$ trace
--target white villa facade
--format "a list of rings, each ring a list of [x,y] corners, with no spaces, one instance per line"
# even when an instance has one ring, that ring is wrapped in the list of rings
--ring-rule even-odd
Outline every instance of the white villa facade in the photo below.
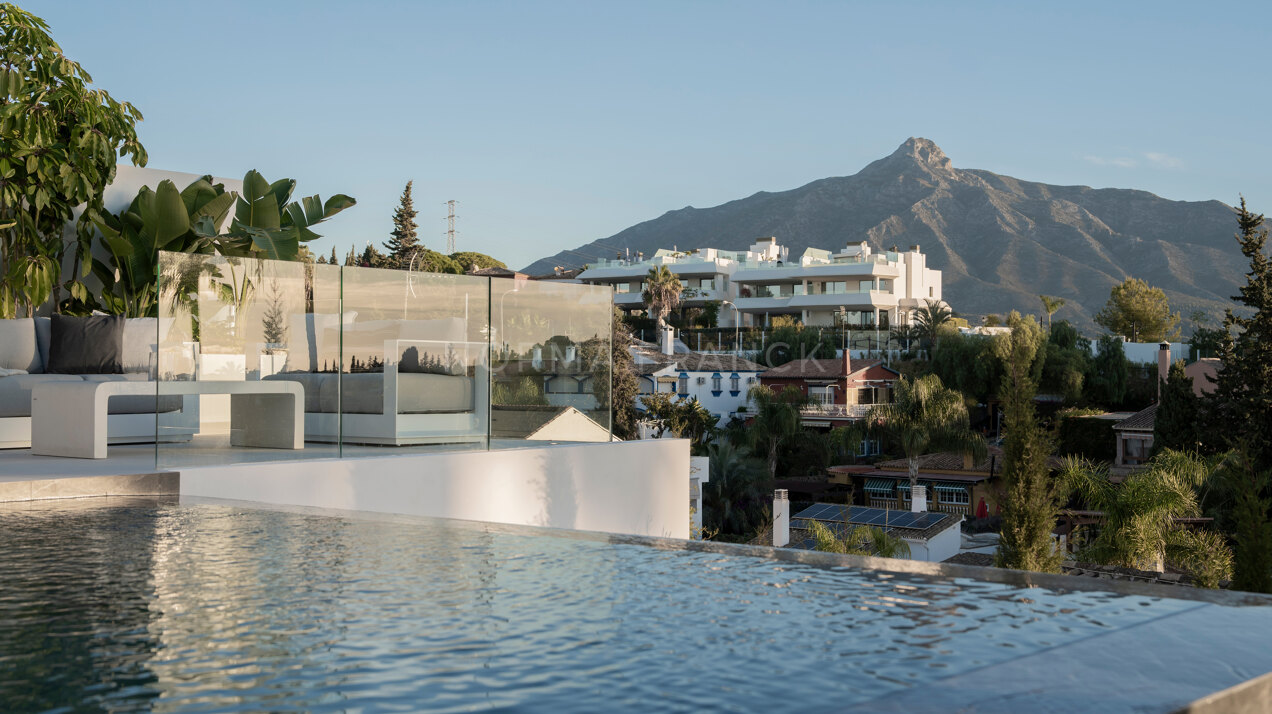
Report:
[[[759,376],[766,368],[759,364],[733,355],[681,352],[666,354],[651,343],[637,341],[631,350],[638,377],[639,388],[636,407],[641,410],[640,397],[658,393],[673,394],[684,399],[697,399],[702,406],[719,418],[721,426],[735,416],[744,416],[749,403],[748,391],[759,383]]]
[[[709,248],[684,252],[660,250],[650,259],[598,261],[578,276],[583,283],[611,286],[615,291],[615,305],[628,312],[643,309],[644,280],[650,269],[663,265],[680,277],[685,290],[682,305],[695,308],[709,301],[729,301],[737,310],[723,307],[718,321],[721,327],[734,326],[739,318],[743,326],[763,326],[777,315],[790,315],[811,326],[886,327],[907,322],[909,311],[929,300],[943,300],[941,271],[926,267],[926,256],[914,245],[907,251],[874,252],[866,241],[848,245],[837,253],[809,247],[799,259],[790,260],[789,250],[771,237],[760,240],[745,251],[726,251]]]

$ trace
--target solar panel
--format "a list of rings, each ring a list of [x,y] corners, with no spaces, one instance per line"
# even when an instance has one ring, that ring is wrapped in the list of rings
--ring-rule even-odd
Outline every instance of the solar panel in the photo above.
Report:
[[[808,521],[817,521],[829,524],[841,524],[845,522],[856,525],[868,525],[883,528],[902,528],[920,530],[928,528],[943,518],[945,514],[936,512],[913,513],[909,511],[885,509],[871,507],[816,503],[793,516],[791,524],[794,528],[809,528]]]

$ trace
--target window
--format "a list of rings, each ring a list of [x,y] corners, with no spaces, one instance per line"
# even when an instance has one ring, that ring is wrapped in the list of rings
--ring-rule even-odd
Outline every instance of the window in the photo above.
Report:
[[[715,373],[712,377],[712,390],[715,392],[720,392],[722,389],[722,377],[719,373]]]
[[[929,287],[929,298],[935,297],[934,296],[934,289],[933,287]]]
[[[618,283],[614,285],[615,293],[625,294],[630,292],[631,284],[629,283]]]
[[[736,393],[736,392],[740,391],[740,377],[737,373],[733,373],[730,378],[731,384],[730,390]]]
[[[878,290],[885,292],[892,292],[892,280],[888,279],[879,279],[879,285]]]
[[[688,394],[689,379],[688,374],[683,372],[679,374],[678,383],[678,393],[684,397]]]
[[[947,504],[970,505],[970,497],[966,488],[962,487],[951,488],[938,486],[936,489],[940,503]]]
[[[1123,455],[1123,463],[1126,465],[1137,465],[1145,461],[1149,458],[1153,441],[1151,437],[1147,438],[1129,437],[1124,438]]]

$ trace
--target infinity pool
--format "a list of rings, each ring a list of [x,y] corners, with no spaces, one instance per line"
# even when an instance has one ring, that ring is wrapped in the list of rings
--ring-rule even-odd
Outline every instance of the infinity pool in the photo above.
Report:
[[[921,692],[939,682],[967,682],[1036,657],[1041,667],[1055,651],[1080,652],[1083,643],[1180,618],[1203,608],[1233,614],[1245,627],[1272,628],[1266,608],[1235,608],[1188,601],[1088,592],[1057,592],[960,579],[908,576],[611,542],[601,538],[513,532],[474,524],[418,519],[375,520],[244,508],[145,501],[111,505],[71,502],[0,508],[0,701],[5,711],[666,711],[873,710],[909,700],[907,711],[941,710],[944,701]],[[1247,661],[1213,691],[1267,670]],[[1178,704],[1189,691],[1141,701],[1150,712]],[[1107,653],[1115,638],[1089,648]],[[1093,698],[1083,710],[1102,709]],[[1124,710],[1116,698],[1108,710]]]

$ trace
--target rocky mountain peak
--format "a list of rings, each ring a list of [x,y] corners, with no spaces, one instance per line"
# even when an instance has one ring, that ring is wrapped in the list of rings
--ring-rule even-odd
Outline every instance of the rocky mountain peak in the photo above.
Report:
[[[756,236],[774,236],[796,256],[809,247],[832,251],[865,237],[879,250],[892,245],[921,245],[929,266],[943,271],[944,298],[964,315],[1003,314],[1012,309],[1037,313],[1039,293],[1062,297],[1068,302],[1054,318],[1071,321],[1090,335],[1099,333],[1091,318],[1105,302],[1112,286],[1131,274],[1166,290],[1173,310],[1221,314],[1247,265],[1232,239],[1232,212],[1224,203],[1170,201],[1145,192],[1042,184],[969,168],[955,169],[944,152],[928,138],[912,137],[856,174],[817,180],[801,187],[775,193],[760,193],[713,207],[673,213],[637,224],[610,237],[533,262],[524,272],[547,273],[556,265],[579,266],[596,258],[612,257],[615,247],[652,255],[657,249],[678,246],[745,250]],[[1207,265],[1207,271],[1194,271],[1194,265]]]
[[[904,159],[912,161],[931,169],[952,170],[951,161],[935,142],[925,138],[917,137],[911,137],[898,147],[889,158],[894,159]]]

